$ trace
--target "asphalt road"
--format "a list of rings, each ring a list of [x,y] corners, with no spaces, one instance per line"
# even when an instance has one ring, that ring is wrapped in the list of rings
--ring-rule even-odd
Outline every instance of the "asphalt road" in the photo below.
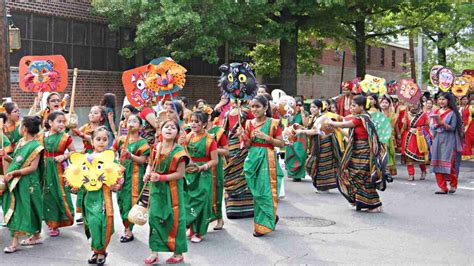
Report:
[[[411,182],[404,180],[407,176],[405,167],[398,166],[399,174],[385,192],[381,192],[384,212],[376,214],[356,212],[335,189],[326,194],[316,193],[309,179],[296,183],[285,179],[286,195],[280,202],[278,212],[280,220],[276,231],[264,237],[256,238],[252,237],[252,219],[225,220],[224,231],[213,231],[211,226],[208,234],[200,244],[189,243],[185,259],[186,264],[203,265],[236,265],[317,264],[323,265],[334,264],[445,264],[474,265],[474,162],[463,162],[457,193],[452,195],[437,195],[433,193],[437,188],[433,173],[429,174],[427,180]],[[44,244],[33,247],[24,247],[15,254],[0,254],[0,265],[87,265],[87,259],[90,255],[89,244],[83,232],[82,226],[75,225],[69,228],[62,229],[59,237],[51,238],[44,234]],[[135,241],[128,243],[120,243],[119,238],[123,230],[116,205],[115,212],[115,232],[108,249],[109,255],[107,259],[107,265],[140,265],[149,252],[147,243],[148,237],[148,226],[136,226],[134,230],[135,234]],[[0,246],[5,247],[10,240],[7,228],[0,228],[1,238]],[[159,257],[162,263],[172,254],[163,252]]]

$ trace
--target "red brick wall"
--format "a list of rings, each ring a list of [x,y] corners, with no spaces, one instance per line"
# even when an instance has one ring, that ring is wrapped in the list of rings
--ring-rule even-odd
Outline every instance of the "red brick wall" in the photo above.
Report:
[[[92,15],[90,11],[90,0],[6,0],[7,7],[14,11],[31,12],[44,15],[53,16],[65,17],[72,18],[80,20],[105,22],[105,19],[102,17]]]

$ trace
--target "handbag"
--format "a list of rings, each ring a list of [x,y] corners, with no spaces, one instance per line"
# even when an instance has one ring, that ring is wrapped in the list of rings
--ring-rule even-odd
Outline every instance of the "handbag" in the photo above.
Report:
[[[149,182],[144,185],[136,204],[132,207],[128,214],[128,221],[134,224],[139,225],[143,225],[147,223],[148,219],[149,201],[150,189]]]

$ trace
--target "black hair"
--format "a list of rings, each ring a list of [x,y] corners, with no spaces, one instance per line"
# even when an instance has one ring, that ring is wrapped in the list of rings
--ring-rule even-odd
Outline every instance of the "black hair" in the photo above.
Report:
[[[207,101],[203,99],[198,99],[196,102],[195,107],[197,108],[199,105],[199,103],[203,103],[203,104],[207,105]]]
[[[361,95],[357,95],[353,97],[353,100],[355,103],[356,104],[363,107],[364,110],[368,110],[368,108],[366,108],[366,102],[367,100],[365,96]]]
[[[378,94],[374,93],[371,94],[367,96],[370,97],[368,96],[372,97],[375,101],[375,105],[373,106],[371,107],[373,107],[380,111],[381,109],[380,105],[379,104],[378,98]]]
[[[176,112],[177,111],[179,118],[180,121],[183,121],[184,113],[182,104],[178,101],[176,100],[172,100],[174,101],[171,101],[172,106],[173,104],[173,108]]]
[[[326,111],[325,107],[324,109],[323,106],[323,102],[321,100],[317,99],[316,99],[312,101],[312,105],[313,104],[319,108],[321,109],[321,113]]]
[[[104,125],[107,119],[108,119],[106,111],[104,107],[102,106],[101,106],[96,105],[91,107],[91,111],[94,108],[99,108],[101,117],[102,119],[102,121],[99,121],[99,125]]]
[[[197,111],[192,113],[191,117],[193,116],[197,118],[197,120],[203,123],[204,124],[202,125],[207,124],[209,117],[210,116],[206,113],[200,110]]]
[[[49,121],[54,121],[57,117],[62,115],[62,116],[66,115],[61,111],[54,111],[52,112],[48,115],[46,120],[44,124],[45,127],[48,131],[51,127],[49,123]]]
[[[3,106],[4,107],[7,114],[11,114],[12,112],[15,108],[17,104],[14,102],[6,102],[8,103],[4,103]]]
[[[258,88],[263,88],[265,91],[266,93],[268,89],[269,88],[265,85],[263,84],[258,85]]]
[[[52,96],[56,96],[55,95],[59,97],[60,98],[61,98],[59,93],[55,92],[51,92],[47,97],[47,102],[46,100],[47,104],[48,104]]]
[[[92,138],[95,138],[98,133],[101,132],[106,132],[107,137],[108,139],[108,131],[106,127],[104,126],[100,126],[98,127],[94,130],[92,134]]]
[[[270,95],[272,94],[266,93],[264,94],[263,94],[267,99],[267,100],[271,102],[272,100],[273,102],[273,97]]]
[[[181,100],[186,108],[187,105],[188,107],[189,101],[187,98],[188,97],[182,96],[178,98],[180,99],[178,100]]]
[[[22,125],[23,126],[27,129],[28,134],[32,135],[33,136],[37,134],[40,131],[41,119],[39,116],[33,115],[35,116],[26,116],[23,118]]]
[[[455,98],[451,92],[442,92],[438,97],[438,98],[442,96],[448,100],[448,106],[454,113],[456,117],[456,129],[460,138],[463,143],[464,139],[464,128],[463,121],[461,117],[461,115],[457,106]]]
[[[129,109],[131,113],[132,114],[136,114],[140,112],[133,106],[131,105],[126,105],[124,106],[123,106],[122,110],[125,109]],[[122,113],[121,121],[122,120],[126,119],[125,118]]]
[[[115,109],[116,101],[116,95],[113,93],[105,93],[103,96],[101,103],[101,107],[102,106],[108,107],[114,110]]]
[[[5,124],[7,120],[7,116],[6,113],[0,112],[0,119],[2,119]]]
[[[264,95],[258,95],[252,100],[258,101],[263,107],[267,107],[266,114],[264,114],[268,117],[272,117],[272,114],[271,109],[269,105],[269,101],[267,99]]]
[[[393,102],[392,98],[387,94],[383,94],[380,100],[380,101],[385,100],[387,100],[389,103],[390,104],[394,103]]]

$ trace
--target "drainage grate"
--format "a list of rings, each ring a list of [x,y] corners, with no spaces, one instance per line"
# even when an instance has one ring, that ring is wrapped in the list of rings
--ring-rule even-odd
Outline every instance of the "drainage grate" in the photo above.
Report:
[[[280,222],[280,223],[288,226],[303,227],[325,227],[330,226],[336,224],[336,222],[334,221],[313,217],[281,217]]]

